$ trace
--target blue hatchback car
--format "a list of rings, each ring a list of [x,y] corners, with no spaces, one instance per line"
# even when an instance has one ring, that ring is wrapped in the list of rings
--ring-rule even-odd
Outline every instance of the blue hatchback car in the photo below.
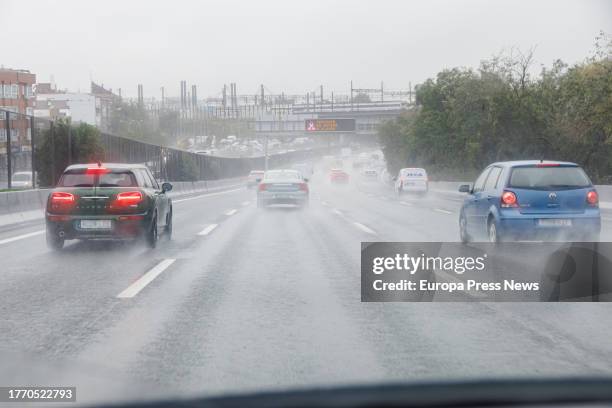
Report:
[[[490,165],[482,172],[473,185],[461,185],[458,191],[468,193],[461,208],[459,222],[461,242],[468,242],[483,237],[491,242],[522,239],[533,240],[555,240],[598,241],[601,227],[598,193],[582,168],[575,163],[550,161],[534,161],[521,161],[499,162]]]

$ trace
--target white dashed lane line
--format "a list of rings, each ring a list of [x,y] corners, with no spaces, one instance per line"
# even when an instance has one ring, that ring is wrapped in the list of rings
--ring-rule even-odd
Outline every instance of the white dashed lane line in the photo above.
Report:
[[[443,213],[446,214],[453,214],[453,212],[451,211],[446,210],[437,208],[432,209],[437,212]]]
[[[175,203],[179,203],[192,200],[198,199],[215,196],[222,195],[245,190],[242,188],[238,188],[240,189],[236,189],[228,190],[220,192],[208,193],[192,197],[181,199],[173,199],[172,202]]]
[[[1,240],[0,241],[0,245],[6,244],[20,240],[43,234],[45,233],[45,230],[40,230],[34,232],[21,235],[8,238]]]
[[[123,291],[117,295],[117,298],[131,298],[135,296],[158,276],[171,265],[175,262],[176,259],[164,259],[146,273],[127,288]]]
[[[224,215],[229,216],[231,216],[237,213],[237,210],[235,209],[231,209],[226,211],[225,210]]]
[[[250,201],[246,201],[241,204],[244,208],[245,207],[248,206],[250,203]]]
[[[210,224],[200,232],[199,231],[198,235],[203,236],[205,236],[211,233],[218,225],[219,224]]]
[[[353,222],[353,226],[354,225],[362,231],[372,235],[376,235],[377,234],[376,232],[365,225],[358,222]]]
[[[333,209],[332,212],[337,215],[342,216],[343,214],[340,210],[336,209]]]

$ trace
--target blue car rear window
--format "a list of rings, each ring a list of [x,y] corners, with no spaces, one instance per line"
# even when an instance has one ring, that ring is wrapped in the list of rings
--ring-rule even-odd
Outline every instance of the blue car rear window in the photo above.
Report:
[[[531,167],[519,167],[513,168],[510,179],[509,187],[527,189],[559,190],[560,189],[574,189],[590,187],[591,183],[583,170],[579,167],[572,166],[542,167],[533,166]]]

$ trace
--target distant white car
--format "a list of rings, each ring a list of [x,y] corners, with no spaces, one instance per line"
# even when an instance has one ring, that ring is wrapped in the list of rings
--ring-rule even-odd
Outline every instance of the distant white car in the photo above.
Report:
[[[247,178],[247,188],[252,188],[258,185],[261,181],[263,178],[265,171],[263,170],[252,170],[249,174]]]
[[[33,188],[32,171],[19,171],[21,172],[16,172],[12,174],[11,181],[11,187],[14,189],[29,189]]]
[[[344,159],[348,159],[351,157],[352,153],[352,151],[350,147],[346,147],[348,148],[342,148],[341,151],[341,157]]]
[[[395,181],[395,191],[399,196],[405,193],[410,192],[424,194],[428,192],[428,178],[426,170],[422,168],[404,168],[399,171]]]
[[[362,174],[363,177],[368,180],[375,180],[378,178],[378,174],[379,174],[377,169],[368,167],[363,169]]]

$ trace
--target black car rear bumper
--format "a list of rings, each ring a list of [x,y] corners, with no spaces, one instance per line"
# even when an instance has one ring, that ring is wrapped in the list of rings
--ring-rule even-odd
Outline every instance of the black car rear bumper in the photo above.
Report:
[[[151,217],[149,213],[139,214],[105,215],[106,216],[77,216],[53,214],[46,213],[46,219],[47,233],[55,235],[66,240],[75,239],[109,239],[114,240],[133,239],[143,235],[151,226]],[[112,223],[109,229],[93,229],[81,228],[81,220],[108,220]]]

